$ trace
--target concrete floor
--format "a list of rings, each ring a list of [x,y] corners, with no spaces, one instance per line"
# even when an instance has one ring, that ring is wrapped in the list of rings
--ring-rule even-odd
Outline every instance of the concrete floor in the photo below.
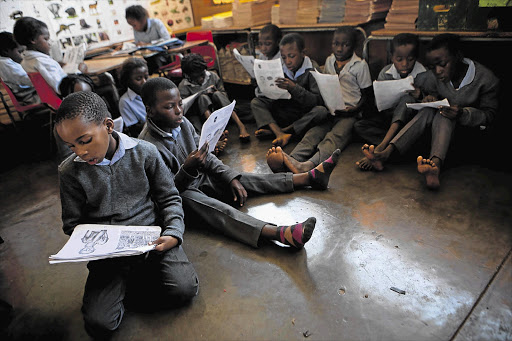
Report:
[[[442,188],[437,192],[428,191],[416,171],[414,160],[389,164],[383,173],[361,172],[353,165],[360,157],[360,143],[353,143],[343,153],[340,163],[334,171],[327,191],[302,190],[288,195],[276,195],[251,198],[243,211],[258,218],[280,224],[301,221],[310,216],[317,217],[317,227],[310,242],[299,252],[268,243],[254,249],[197,226],[187,226],[184,248],[200,277],[200,292],[190,305],[179,309],[149,313],[128,311],[114,340],[304,340],[341,340],[512,340],[512,173],[475,164],[447,166],[442,176]],[[19,339],[84,340],[89,340],[84,330],[80,308],[87,271],[85,263],[48,265],[47,257],[60,249],[67,239],[61,229],[59,192],[55,160],[25,163],[3,172],[0,181],[0,235],[5,241],[0,247],[0,297],[14,306],[14,318],[9,330]],[[249,145],[240,145],[236,139],[237,130],[233,126],[229,146],[221,159],[239,171],[269,173],[264,157],[270,142],[253,139]],[[390,286],[405,290],[405,296],[392,291]]]

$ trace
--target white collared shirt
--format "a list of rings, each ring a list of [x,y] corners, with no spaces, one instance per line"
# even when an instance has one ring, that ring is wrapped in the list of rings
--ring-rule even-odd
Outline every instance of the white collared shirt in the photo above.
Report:
[[[67,74],[62,68],[59,63],[50,57],[50,56],[38,51],[32,50],[26,50],[23,55],[23,59],[21,63],[24,70],[28,73],[39,72],[46,81],[53,89],[56,93],[60,94],[59,86],[63,78],[67,77]]]
[[[468,69],[465,76],[461,82],[461,83],[458,88],[454,87],[452,82],[450,80],[450,85],[457,90],[458,90],[466,85],[470,84],[474,79],[475,75],[475,66],[474,62],[470,59],[468,58],[464,58],[462,62],[468,65]]]
[[[309,69],[313,68],[312,62],[308,56],[305,56],[302,64],[300,68],[293,75],[292,73],[284,64],[283,66],[283,70],[284,72],[290,79],[295,80],[300,76],[305,73],[306,70]]]
[[[134,148],[138,143],[138,141],[120,132],[115,132],[118,134],[119,138],[118,142],[118,146],[111,160],[104,158],[101,162],[94,165],[96,166],[112,165],[121,159],[125,154],[126,150]],[[77,155],[74,160],[76,162],[87,162],[78,156]]]
[[[372,85],[372,82],[368,65],[365,60],[362,59],[354,53],[350,60],[339,73],[339,79],[344,102],[348,106],[356,106],[361,98],[361,89],[364,89]]]
[[[408,76],[412,76],[415,79],[418,74],[426,71],[426,69],[422,64],[417,61],[416,61],[412,71],[410,72]],[[392,76],[394,80],[398,80],[402,79],[396,68],[394,64],[392,64],[390,68],[386,71],[386,74],[388,74]]]

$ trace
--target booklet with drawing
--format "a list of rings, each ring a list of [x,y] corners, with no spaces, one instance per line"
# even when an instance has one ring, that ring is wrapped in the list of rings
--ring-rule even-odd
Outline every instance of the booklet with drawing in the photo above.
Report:
[[[344,110],[346,107],[345,103],[343,99],[341,85],[340,86],[338,75],[324,74],[320,73],[316,71],[312,71],[311,74],[313,75],[318,86],[322,97],[326,106],[334,117],[336,110]]]
[[[235,106],[236,102],[234,99],[233,102],[230,104],[213,112],[209,117],[203,124],[200,138],[198,147],[201,148],[207,141],[209,144],[209,152],[213,151],[217,142],[224,131],[227,125]]]
[[[254,70],[255,78],[257,82],[259,88],[264,96],[270,99],[291,99],[291,94],[287,90],[279,88],[275,83],[276,78],[284,78],[284,73],[282,63],[280,59],[270,60],[262,60],[254,59]]]
[[[71,74],[76,73],[80,73],[78,67],[80,63],[84,62],[86,52],[86,48],[85,44],[82,44],[74,47],[68,47],[65,49],[62,61],[65,65],[64,64],[62,68],[66,73]]]
[[[49,263],[52,264],[66,262],[76,262],[96,260],[101,259],[137,255],[153,250],[156,246],[148,244],[158,239],[161,233],[161,228],[158,226],[135,226],[113,225],[87,224],[82,224],[76,226],[68,241],[58,253],[49,257]]]
[[[249,74],[251,78],[255,78],[254,69],[254,61],[255,59],[253,55],[249,56],[241,55],[238,50],[235,47],[233,50],[233,54],[234,56],[237,60],[244,68]]]

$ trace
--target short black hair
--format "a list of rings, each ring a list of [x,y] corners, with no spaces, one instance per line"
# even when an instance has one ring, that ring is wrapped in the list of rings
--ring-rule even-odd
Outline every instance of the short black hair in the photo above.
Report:
[[[0,32],[0,55],[6,57],[8,55],[4,54],[4,51],[12,50],[18,48],[19,45],[14,38],[14,36],[12,33],[4,31],[5,32]]]
[[[57,125],[66,120],[71,120],[80,117],[86,122],[92,122],[99,124],[103,122],[106,117],[111,117],[105,102],[99,95],[93,92],[85,91],[79,91],[71,94],[65,97],[56,113],[55,124]]]
[[[94,83],[92,79],[88,76],[84,74],[69,74],[67,77],[63,78],[60,84],[59,85],[59,91],[62,97],[65,97],[73,92],[75,84],[79,82],[83,82],[87,84],[91,87],[92,91],[94,91]]]
[[[15,39],[19,44],[27,46],[31,45],[31,41],[36,40],[37,37],[43,34],[43,29],[48,29],[47,25],[43,22],[39,20],[32,17],[22,17],[16,21],[14,27],[13,32]]]
[[[305,47],[305,43],[304,39],[302,35],[298,33],[288,33],[282,38],[280,44],[278,45],[283,46],[289,44],[295,43],[297,47],[301,53],[303,51]]]
[[[142,99],[145,106],[151,106],[155,104],[156,100],[156,94],[161,91],[165,91],[177,88],[176,84],[167,78],[161,77],[152,78],[147,81],[142,87],[141,94]]]
[[[357,30],[355,27],[351,26],[340,26],[342,27],[337,27],[334,32],[333,36],[337,34],[343,34],[347,35],[354,48],[357,42]]]
[[[181,61],[181,65],[182,73],[186,75],[190,75],[192,73],[196,72],[200,72],[207,69],[207,64],[202,56],[198,54],[194,53],[191,53],[184,56]]]
[[[413,56],[417,58],[419,55],[419,39],[418,35],[410,33],[399,33],[393,37],[392,42],[391,40],[390,50],[391,56],[394,53],[397,47],[407,45],[413,45],[413,51],[412,49]]]
[[[439,34],[433,37],[426,49],[427,53],[437,49],[444,48],[453,56],[458,59],[462,59],[462,52],[460,46],[460,38],[458,35],[449,33],[442,33],[444,34]]]
[[[263,34],[270,33],[272,37],[273,41],[279,44],[282,37],[282,33],[281,29],[277,26],[273,24],[267,24],[267,25],[263,27],[260,31],[260,35]]]
[[[136,20],[139,21],[149,16],[149,15],[146,9],[140,5],[133,5],[128,7],[127,7],[125,11],[125,19],[132,18]]]
[[[147,67],[147,62],[142,58],[133,57],[124,61],[121,68],[119,81],[120,81],[121,94],[127,91],[130,77],[134,69],[142,67]]]

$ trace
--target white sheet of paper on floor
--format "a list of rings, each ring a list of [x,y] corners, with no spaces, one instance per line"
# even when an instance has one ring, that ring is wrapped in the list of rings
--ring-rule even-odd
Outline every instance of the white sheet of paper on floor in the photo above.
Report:
[[[235,57],[249,74],[251,78],[255,78],[254,67],[254,63],[255,59],[254,56],[245,56],[240,54],[238,50],[235,47],[233,50],[233,54]]]
[[[340,86],[338,75],[324,74],[320,73],[316,71],[310,72],[314,77],[317,83],[322,97],[326,106],[334,117],[336,110],[344,110],[346,107],[345,103],[343,99],[341,85]]]
[[[432,102],[418,103],[406,103],[407,107],[415,110],[419,110],[423,108],[428,107],[434,108],[436,109],[441,106],[451,106],[446,98],[445,99],[437,101]]]
[[[411,76],[406,77],[406,78],[398,80],[374,81],[373,86],[375,97],[376,105],[378,110],[381,111],[394,107],[399,101],[402,96],[409,90],[415,90],[413,85],[415,79]]]
[[[77,262],[134,255],[138,255],[153,250],[156,246],[148,244],[158,239],[161,233],[161,228],[158,226],[136,226],[114,225],[88,224],[82,224],[76,226],[68,241],[58,253],[49,257],[50,264],[66,262]]]
[[[276,78],[284,78],[284,74],[281,59],[269,60],[261,60],[255,59],[254,64],[254,70],[255,78],[257,82],[259,88],[264,96],[270,99],[291,99],[291,94],[287,90],[279,88],[275,83]]]
[[[213,151],[217,142],[224,131],[230,118],[235,106],[236,102],[234,99],[233,102],[230,104],[213,112],[209,117],[204,123],[202,127],[201,134],[199,142],[199,148],[203,147],[203,146],[207,141],[209,144],[209,152]]]

